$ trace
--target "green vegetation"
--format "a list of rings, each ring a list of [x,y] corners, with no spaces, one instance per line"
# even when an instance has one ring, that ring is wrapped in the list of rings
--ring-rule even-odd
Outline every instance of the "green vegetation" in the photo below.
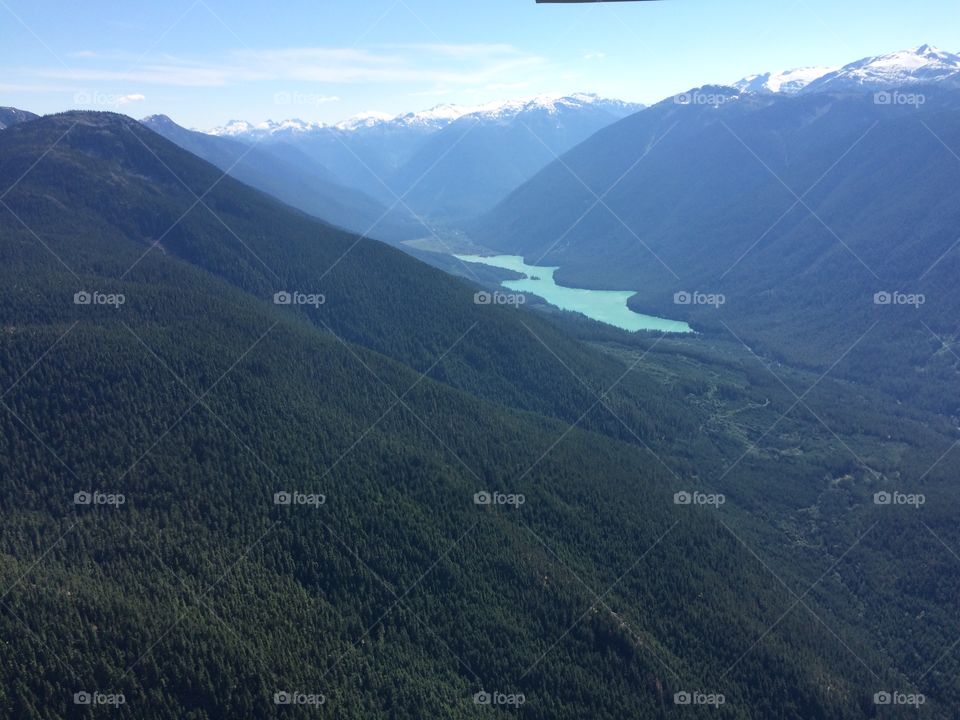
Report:
[[[877,105],[870,95],[747,96],[718,105],[679,105],[669,100],[599,132],[519,188],[476,228],[475,239],[504,253],[523,254],[528,261],[559,267],[557,281],[579,287],[638,290],[630,305],[639,312],[683,319],[719,340],[738,337],[769,359],[824,371],[843,358],[836,371],[849,380],[883,389],[898,399],[949,416],[960,416],[960,350],[956,349],[958,301],[955,289],[960,260],[956,229],[960,221],[960,149],[960,91],[939,87],[920,87],[927,101],[923,108]],[[675,304],[676,292],[724,294],[726,303],[718,309],[708,304]],[[875,293],[923,295],[923,304],[875,305]],[[704,92],[721,95],[723,88],[704,88]]]
[[[118,718],[281,717],[291,712],[341,718],[480,718],[497,711],[472,700],[479,691],[524,694],[516,715],[528,718],[686,717],[704,709],[673,705],[674,692],[723,692],[718,718],[860,718],[875,713],[872,694],[885,688],[925,692],[929,716],[947,718],[960,701],[957,658],[947,651],[960,629],[952,604],[960,588],[960,564],[941,543],[960,549],[949,464],[933,464],[955,440],[950,424],[844,380],[823,379],[803,400],[831,429],[794,401],[818,375],[764,364],[735,344],[706,339],[637,337],[568,317],[473,304],[474,288],[376,242],[357,240],[227,178],[214,169],[130,120],[113,115],[71,113],[19,125],[0,133],[0,187],[10,188],[0,220],[0,475],[4,483],[0,537],[0,714],[20,718],[88,717],[101,710],[72,703],[76,692],[124,693]],[[924,509],[877,507],[871,497],[879,488],[928,493]],[[289,708],[273,702],[279,691],[324,694],[321,708]],[[675,505],[674,492],[725,493],[722,508]],[[74,494],[84,492],[123,493],[120,506],[75,505]],[[79,291],[123,294],[121,307],[74,304]],[[277,291],[324,294],[319,306],[274,304]],[[322,505],[276,505],[276,492],[322,493]],[[521,506],[475,505],[475,493],[523,494]]]

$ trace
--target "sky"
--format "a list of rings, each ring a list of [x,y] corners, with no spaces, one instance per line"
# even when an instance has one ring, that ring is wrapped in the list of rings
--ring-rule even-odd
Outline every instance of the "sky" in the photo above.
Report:
[[[91,0],[73,4],[60,0],[0,0],[0,106],[12,106],[43,114],[75,108],[111,110],[137,117],[163,113],[189,128],[208,129],[238,118],[254,122],[290,118],[333,123],[363,112],[403,113],[448,103],[472,105],[544,94],[587,92],[644,104],[708,83],[730,83],[749,74],[815,65],[842,65],[861,58],[927,43],[960,53],[960,15],[956,0],[925,0],[919,3],[854,0],[692,0],[538,5],[532,0],[283,0],[277,3],[242,0]]]

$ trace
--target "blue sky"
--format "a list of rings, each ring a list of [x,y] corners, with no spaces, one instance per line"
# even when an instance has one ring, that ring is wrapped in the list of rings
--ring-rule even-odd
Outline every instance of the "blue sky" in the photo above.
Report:
[[[533,0],[284,0],[279,3],[213,0],[133,0],[66,3],[61,0],[0,0],[0,103],[43,113],[79,107],[117,110],[136,117],[163,112],[184,125],[204,129],[237,118],[255,121],[292,117],[332,123],[366,110],[396,113],[447,103],[473,104],[545,93],[593,92],[636,102],[651,102],[708,82],[731,82],[750,73],[811,65],[834,65],[927,42],[949,51],[960,52],[960,17],[955,0],[928,0],[914,4],[888,1],[838,0],[666,0],[662,2],[535,5]]]

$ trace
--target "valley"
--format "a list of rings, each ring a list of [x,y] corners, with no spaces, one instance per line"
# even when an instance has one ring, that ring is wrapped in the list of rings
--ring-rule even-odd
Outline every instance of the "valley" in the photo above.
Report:
[[[202,72],[186,55],[141,53],[150,63],[122,70],[114,52],[50,40],[83,78],[139,79],[151,92],[76,93],[112,106],[45,112],[0,107],[0,719],[53,720],[107,716],[155,720],[311,717],[474,720],[505,712],[530,720],[714,717],[735,720],[854,720],[908,717],[954,720],[960,707],[960,483],[960,294],[960,56],[926,44],[846,62],[834,52],[781,71],[770,49],[747,76],[734,53],[695,54],[699,77],[737,68],[738,82],[702,85],[649,103],[554,89],[588,77],[600,88],[628,88],[615,70],[628,57],[630,83],[655,83],[637,39],[691,28],[689,11],[672,3],[617,3],[626,18],[650,17],[650,25],[612,40],[623,19],[593,5],[527,52],[500,38],[502,19],[562,17],[498,6],[495,33],[463,6],[470,32],[447,44],[428,27],[443,15],[413,0],[381,9],[343,4],[322,19],[332,27],[352,13],[374,13],[328,48],[233,44]],[[240,15],[212,3],[210,23],[164,24],[180,52]],[[279,5],[249,16],[264,27],[320,32]],[[686,79],[686,60],[655,71]],[[591,42],[580,41],[592,21],[604,23]],[[101,32],[120,44],[120,25]],[[364,109],[372,97],[392,111]]]

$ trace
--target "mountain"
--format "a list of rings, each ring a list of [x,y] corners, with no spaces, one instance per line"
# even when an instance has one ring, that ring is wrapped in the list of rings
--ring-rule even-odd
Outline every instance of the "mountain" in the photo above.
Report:
[[[835,70],[835,68],[825,67],[810,67],[774,72],[769,72],[745,77],[732,85],[740,91],[758,93],[769,92],[782,92],[788,94],[796,94],[812,82]]]
[[[909,86],[934,83],[960,85],[960,55],[943,51],[930,45],[924,44],[912,49],[862,59],[822,76],[805,87],[803,92],[853,92],[886,90]]]
[[[664,102],[599,132],[536,175],[483,218],[473,233],[479,242],[502,253],[521,254],[533,264],[560,266],[558,281],[580,287],[637,290],[631,304],[640,311],[692,320],[697,327],[729,336],[729,327],[752,346],[778,358],[826,370],[841,356],[845,362],[835,370],[863,383],[882,385],[901,399],[927,403],[950,416],[960,407],[937,383],[957,387],[957,359],[950,351],[960,300],[951,289],[958,261],[955,229],[960,221],[960,161],[945,148],[960,148],[960,92],[941,86],[920,86],[927,102],[919,106],[877,103],[872,93],[851,96],[814,93],[728,96],[715,87],[693,92],[727,99],[717,104]],[[932,301],[906,309],[877,306],[874,295],[894,292],[923,294]],[[727,296],[723,307],[675,304],[674,295],[695,290]],[[846,354],[852,343],[882,318],[866,339]]]
[[[839,68],[831,67],[810,67],[777,72],[769,72],[745,77],[732,85],[744,92],[781,92],[786,94],[828,92],[858,92],[888,90],[906,86],[925,84],[960,84],[960,55],[943,51],[926,43],[914,48],[858,60]]]
[[[430,110],[390,117],[370,112],[330,127],[296,120],[251,124],[238,121],[210,130],[210,134],[269,144],[289,144],[329,170],[340,182],[363,191],[389,205],[399,198],[417,214],[448,221],[469,217],[489,207],[555,157],[609,124],[642,108],[641,106],[579,93],[568,97],[548,96],[476,106],[441,105]]]
[[[536,98],[530,101],[502,104],[462,115],[426,139],[419,148],[395,174],[392,181],[395,189],[412,188],[408,197],[410,205],[425,215],[449,219],[472,217],[490,208],[511,191],[561,154],[617,120],[640,110],[639,106],[582,94],[563,98]]]
[[[429,231],[405,211],[388,207],[359,191],[339,185],[329,171],[291,146],[262,144],[252,147],[248,144],[225,137],[212,136],[183,128],[166,116],[156,115],[140,120],[143,124],[181,147],[210,162],[237,179],[269,194],[309,214],[358,233],[366,233],[384,240],[396,242],[426,235]]]
[[[960,78],[960,56],[925,44],[915,48],[862,59],[848,64],[840,68],[822,67],[811,67],[752,75],[744,78],[734,84],[739,90],[747,92],[782,92],[788,94],[826,92],[854,92],[886,90],[910,85],[936,83],[956,83]]]
[[[0,131],[13,125],[35,119],[40,116],[30,112],[11,107],[0,107]]]
[[[827,379],[816,395],[878,474],[873,477],[809,417],[786,417],[791,398],[762,368],[732,363],[727,349],[658,352],[652,339],[610,334],[588,344],[530,311],[474,301],[476,289],[384,245],[321,223],[232,178],[133,120],[112,114],[73,112],[23,123],[0,133],[0,186],[8,188],[0,218],[0,378],[2,382],[0,572],[3,594],[0,708],[7,717],[85,717],[87,697],[120,699],[137,718],[287,717],[289,697],[344,718],[432,717],[479,718],[496,702],[529,719],[673,716],[687,695],[709,695],[733,717],[852,719],[876,711],[872,697],[885,688],[909,688],[917,665],[939,664],[924,680],[929,717],[948,718],[960,697],[956,660],[942,651],[957,630],[953,603],[960,575],[937,541],[956,542],[951,472],[935,467],[923,480],[931,502],[922,524],[874,505],[872,493],[941,455],[947,431],[905,412],[889,420],[871,393]],[[684,504],[685,491],[699,487],[727,493],[709,505]],[[782,413],[783,432],[759,433]]]
[[[397,128],[423,128],[431,130],[440,130],[457,120],[469,115],[475,116],[479,119],[498,120],[510,119],[526,112],[541,110],[556,114],[563,110],[594,106],[615,115],[623,116],[642,109],[642,105],[601,98],[593,94],[579,93],[570,96],[546,95],[523,99],[492,102],[475,106],[446,104],[435,106],[427,110],[393,115],[376,112],[363,113],[332,125],[295,119],[290,119],[278,122],[270,120],[255,124],[239,120],[232,120],[225,125],[212,128],[206,132],[211,135],[257,139],[265,137],[289,139],[318,131],[327,131],[333,128],[346,131],[353,131],[387,125]]]

